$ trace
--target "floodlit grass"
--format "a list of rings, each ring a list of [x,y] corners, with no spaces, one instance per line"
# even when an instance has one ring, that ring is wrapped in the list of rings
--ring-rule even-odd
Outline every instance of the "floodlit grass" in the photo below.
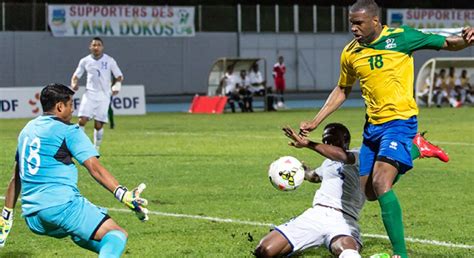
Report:
[[[311,205],[314,192],[320,185],[306,182],[295,192],[279,192],[268,183],[267,168],[271,161],[283,155],[292,155],[312,166],[319,166],[324,158],[308,150],[300,150],[288,147],[286,139],[279,128],[284,125],[298,126],[300,121],[312,119],[317,110],[290,110],[271,113],[196,115],[177,113],[150,114],[146,116],[124,116],[116,118],[117,125],[115,130],[105,129],[101,161],[117,178],[121,183],[131,188],[142,182],[148,184],[143,196],[150,201],[149,209],[156,212],[204,216],[277,225],[299,214]],[[418,239],[440,241],[474,246],[474,203],[473,195],[474,173],[474,117],[473,108],[422,109],[419,118],[419,130],[429,130],[427,137],[433,142],[443,147],[450,155],[451,161],[446,164],[434,159],[417,160],[414,167],[394,188],[402,204],[406,236]],[[151,215],[149,223],[141,223],[129,212],[109,211],[110,215],[130,233],[125,255],[131,257],[249,257],[260,239],[270,230],[266,225],[253,225],[157,215]],[[77,247],[68,239],[55,239],[33,234],[20,216],[19,205],[16,209],[15,223],[5,248],[0,251],[0,257],[96,256],[95,254]],[[16,148],[16,137],[28,120],[22,119],[0,120],[0,193],[4,193],[10,176]],[[98,184],[81,167],[80,172],[79,187],[83,195],[97,205],[113,208],[125,208]],[[409,254],[413,257],[474,257],[474,249],[438,246],[430,244],[408,242]],[[342,122],[352,131],[353,147],[360,145],[365,111],[361,108],[337,110],[326,122]],[[377,201],[364,206],[360,223],[362,233],[385,235]],[[390,252],[389,240],[364,237],[363,257],[380,252]],[[324,248],[306,251],[304,257],[329,257],[330,253]],[[314,140],[320,140],[321,128],[311,134]],[[87,126],[87,134],[92,135],[92,122]]]

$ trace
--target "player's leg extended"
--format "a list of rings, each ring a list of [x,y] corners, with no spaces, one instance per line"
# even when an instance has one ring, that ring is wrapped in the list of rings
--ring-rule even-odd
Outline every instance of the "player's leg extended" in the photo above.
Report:
[[[255,249],[254,253],[256,257],[272,257],[289,254],[292,250],[292,247],[286,238],[277,230],[273,230],[262,239],[259,244]]]
[[[111,219],[109,219],[103,223],[97,231],[94,237],[94,240],[99,241],[99,248],[100,246],[99,256],[100,258],[104,257],[120,257],[124,251],[128,236],[126,231],[117,224]]]
[[[109,218],[101,225],[99,229],[96,233],[93,239],[89,239],[85,240],[77,236],[71,236],[74,243],[83,248],[87,249],[96,253],[99,253],[99,257],[120,257],[125,247],[127,239],[127,232],[117,225],[113,220]]]
[[[398,169],[394,166],[384,161],[377,161],[374,166],[373,179],[373,186],[379,202],[381,210],[383,222],[388,235],[391,242],[394,254],[399,255],[402,257],[407,257],[406,243],[404,237],[404,228],[402,218],[402,212],[400,204],[396,195],[392,188],[392,183],[398,175]]]
[[[84,130],[87,123],[93,115],[93,112],[94,104],[87,96],[87,94],[84,94],[81,99],[80,106],[79,105],[78,115],[79,119],[78,123],[81,129]]]
[[[95,120],[94,129],[94,137],[93,142],[95,147],[98,148],[100,147],[103,137],[104,130],[103,128],[104,122],[99,121]]]
[[[351,236],[347,236],[343,235],[345,236],[338,236],[332,239],[330,247],[331,247],[331,251],[332,253],[340,258],[359,258],[361,257],[359,253],[360,247],[359,243],[352,237]]]
[[[449,156],[439,147],[430,143],[429,141],[424,138],[424,136],[426,132],[421,132],[423,133],[417,133],[414,139],[413,140],[413,145],[411,149],[411,153],[412,159],[415,159],[419,157],[422,158],[426,158],[435,157],[444,162],[448,162],[449,160]]]
[[[80,128],[83,130],[85,130],[85,127],[89,119],[88,117],[82,117],[84,116],[80,117],[79,118],[78,123]]]

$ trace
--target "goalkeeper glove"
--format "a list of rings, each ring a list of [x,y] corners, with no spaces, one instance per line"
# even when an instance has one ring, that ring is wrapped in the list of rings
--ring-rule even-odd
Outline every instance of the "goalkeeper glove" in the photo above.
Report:
[[[10,209],[6,207],[4,207],[2,212],[2,216],[0,216],[0,248],[4,247],[7,238],[10,232],[11,228],[13,224],[13,209]]]
[[[138,187],[130,191],[125,187],[120,185],[114,190],[114,194],[117,199],[123,203],[133,211],[134,211],[139,220],[144,222],[148,220],[148,211],[145,207],[148,203],[146,199],[140,197],[140,195],[146,187],[145,183],[141,183]]]

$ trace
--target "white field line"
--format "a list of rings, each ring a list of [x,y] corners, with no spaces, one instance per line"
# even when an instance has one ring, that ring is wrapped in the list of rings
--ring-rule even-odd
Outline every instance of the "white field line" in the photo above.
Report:
[[[192,133],[170,132],[163,132],[147,131],[144,135],[152,135],[175,136],[179,136],[177,135],[186,136],[192,136],[196,137],[201,136],[226,137],[230,137],[235,138],[235,134],[219,133],[209,132],[211,133]],[[255,139],[286,139],[282,132],[281,136],[274,136],[254,135],[256,134],[250,135],[239,135],[239,137]],[[440,141],[430,140],[431,143],[439,145],[446,145],[469,146],[474,146],[474,143],[464,142],[458,142]],[[353,139],[352,142],[362,142],[362,139]]]
[[[205,216],[195,215],[182,214],[161,212],[153,211],[149,211],[149,214],[168,217],[188,218],[193,219],[212,221],[217,222],[228,223],[250,225],[255,226],[259,226],[272,227],[276,225],[269,223],[238,220],[236,219],[221,218]],[[408,242],[418,243],[439,246],[454,248],[474,249],[473,245],[458,244],[454,243],[440,241],[434,240],[429,240],[407,237],[404,239]],[[362,234],[363,237],[383,239],[388,239],[388,237],[384,235],[372,234]],[[127,209],[107,208],[108,210],[120,212],[126,212],[130,213],[131,211]]]
[[[247,221],[232,219],[221,218],[205,216],[195,215],[182,214],[161,212],[155,211],[149,211],[149,214],[168,217],[188,218],[193,219],[212,221],[217,222],[248,225],[257,226],[272,227],[276,225],[269,223]],[[474,249],[474,246],[472,245],[459,244],[434,240],[428,240],[408,237],[404,239],[408,242],[418,243],[439,246],[454,248],[470,249]],[[388,239],[388,237],[384,235],[372,234],[362,234],[363,237],[384,239]],[[111,211],[121,212],[125,212],[129,213],[132,212],[128,209],[110,208],[105,208]],[[5,199],[5,196],[0,196],[0,199]]]

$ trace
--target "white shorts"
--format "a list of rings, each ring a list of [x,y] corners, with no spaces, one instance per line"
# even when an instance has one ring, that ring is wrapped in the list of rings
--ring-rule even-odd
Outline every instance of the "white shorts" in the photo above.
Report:
[[[88,95],[87,93],[84,93],[81,100],[79,109],[78,114],[79,117],[87,117],[90,119],[94,118],[97,121],[108,123],[108,111],[110,103],[110,98],[106,98],[99,100],[91,99]]]
[[[275,228],[278,231],[287,239],[292,247],[292,252],[302,251],[308,248],[321,246],[323,244],[330,250],[331,241],[334,237],[342,235],[351,236],[362,246],[362,242],[360,236],[360,230],[356,220],[355,219],[336,210],[329,208],[315,205],[314,207],[308,209],[299,216]]]

